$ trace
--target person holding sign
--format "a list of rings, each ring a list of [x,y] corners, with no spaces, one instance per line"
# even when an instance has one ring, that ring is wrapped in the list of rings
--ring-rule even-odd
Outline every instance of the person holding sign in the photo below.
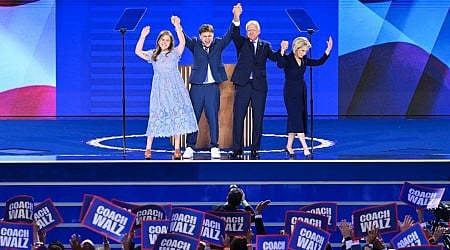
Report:
[[[171,21],[175,28],[179,42],[178,46],[174,46],[174,37],[170,31],[164,30],[159,33],[157,40],[156,49],[145,51],[143,49],[144,42],[150,31],[150,26],[146,26],[142,29],[140,37],[135,48],[135,52],[139,57],[153,65],[154,73],[152,83],[152,88],[150,98],[150,111],[146,134],[147,140],[145,154],[145,159],[152,159],[151,147],[154,137],[165,137],[174,136],[175,140],[174,150],[174,159],[181,159],[180,142],[181,134],[191,133],[198,130],[197,122],[189,95],[181,75],[178,69],[178,62],[185,48],[185,40],[180,22],[180,18],[176,16],[172,16]]]
[[[284,100],[287,112],[287,128],[288,138],[285,150],[289,157],[294,157],[295,154],[292,148],[293,143],[296,135],[298,137],[303,148],[304,157],[310,157],[311,155],[305,139],[305,134],[307,131],[307,94],[304,76],[307,66],[318,66],[324,64],[328,58],[332,48],[333,42],[332,38],[330,36],[327,42],[327,47],[321,58],[317,59],[313,59],[306,57],[307,53],[311,47],[309,40],[305,37],[298,37],[294,39],[292,46],[292,52],[286,55],[285,53],[288,47],[288,41],[281,41],[281,54],[282,56],[277,59],[277,67],[284,69],[285,79],[283,94]]]

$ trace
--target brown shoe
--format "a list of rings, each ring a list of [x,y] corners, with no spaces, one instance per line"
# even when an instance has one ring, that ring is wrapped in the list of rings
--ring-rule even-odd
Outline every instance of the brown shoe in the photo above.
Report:
[[[152,157],[152,153],[150,149],[146,149],[145,152],[145,158],[146,160],[150,160]]]
[[[175,149],[174,154],[174,159],[181,159],[181,153],[180,149]]]

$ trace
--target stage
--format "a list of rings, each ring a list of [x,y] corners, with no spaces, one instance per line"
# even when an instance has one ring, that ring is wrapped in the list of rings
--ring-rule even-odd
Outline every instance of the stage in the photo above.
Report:
[[[55,161],[68,160],[72,161],[87,160],[128,160],[135,161],[144,160],[144,152],[146,139],[144,134],[148,120],[141,118],[127,118],[125,124],[121,118],[61,118],[57,120],[3,120],[0,124],[1,134],[0,161]],[[415,160],[450,159],[450,148],[448,144],[450,137],[448,130],[450,119],[441,118],[425,119],[376,118],[354,119],[322,119],[318,118],[313,120],[314,155],[313,160]],[[296,139],[294,146],[297,156],[293,158],[286,157],[284,149],[287,140],[285,131],[286,125],[286,119],[282,117],[265,118],[262,145],[260,152],[261,160],[305,160],[302,153],[300,143]],[[168,138],[156,138],[153,147],[152,161],[159,160],[173,160],[173,149]],[[209,149],[199,149],[193,160],[210,160]],[[231,148],[221,148],[222,156],[220,160],[228,160],[228,154]],[[247,150],[243,160],[249,160],[249,154]],[[126,136],[122,137],[124,129]],[[125,144],[127,150],[123,150]]]
[[[407,213],[415,217],[415,209],[399,201],[399,193],[405,181],[424,186],[450,188],[450,154],[448,126],[450,120],[442,118],[436,119],[314,119],[314,158],[308,159],[303,158],[299,142],[295,142],[297,158],[287,158],[283,148],[286,142],[284,117],[265,118],[260,161],[248,159],[248,151],[243,160],[228,160],[227,155],[231,149],[222,148],[222,159],[210,159],[208,149],[200,149],[192,160],[172,160],[173,150],[168,138],[159,138],[154,142],[153,160],[143,160],[145,138],[146,118],[126,119],[126,149],[124,153],[123,123],[122,119],[79,119],[69,118],[54,120],[1,120],[0,177],[1,183],[0,210],[4,209],[5,201],[14,196],[24,194],[33,196],[36,204],[51,197],[65,221],[47,234],[48,241],[59,239],[68,246],[68,236],[74,232],[101,245],[101,237],[81,225],[79,216],[84,193],[136,204],[169,204],[207,211],[213,206],[224,202],[229,185],[236,184],[244,189],[248,201],[254,206],[260,201],[268,199],[273,202],[262,212],[267,233],[275,233],[284,228],[284,213],[315,202],[325,201],[338,203],[338,220],[344,219],[351,221],[352,211],[369,206],[395,202],[398,206],[400,221]],[[331,231],[331,243],[337,250],[341,239],[339,231]],[[444,193],[443,201],[450,201],[449,191]],[[114,242],[113,249],[119,249],[121,244]],[[383,235],[387,241],[394,235]],[[431,214],[426,212],[426,217],[430,219]]]

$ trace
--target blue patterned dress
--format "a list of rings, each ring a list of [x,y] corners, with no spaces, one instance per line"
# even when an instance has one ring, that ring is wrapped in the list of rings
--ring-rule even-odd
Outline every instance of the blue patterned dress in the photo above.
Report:
[[[196,119],[190,99],[189,94],[178,68],[179,57],[175,49],[170,52],[158,54],[156,63],[154,60],[147,61],[153,65],[154,72],[150,97],[149,118],[146,133],[147,136],[162,137],[167,137],[179,134],[185,134],[197,131],[198,127]],[[151,58],[154,50],[150,50],[145,52]]]

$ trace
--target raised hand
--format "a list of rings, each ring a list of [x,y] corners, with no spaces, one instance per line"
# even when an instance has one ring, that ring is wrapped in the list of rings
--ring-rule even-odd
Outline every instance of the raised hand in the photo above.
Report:
[[[70,244],[72,249],[75,250],[80,250],[82,249],[81,244],[81,236],[79,235],[77,236],[76,234],[72,234],[72,235],[70,239]]]
[[[234,16],[234,19],[232,19],[236,22],[238,22],[241,14],[242,14],[242,7],[240,3],[237,3],[237,4],[233,6],[232,12]]]
[[[400,231],[402,231],[402,232],[406,230],[415,224],[414,223],[414,222],[411,216],[409,215],[405,215],[403,223],[400,224]]]
[[[288,41],[282,40],[280,45],[281,49],[285,51],[286,50],[288,49],[289,43]]]
[[[327,42],[327,48],[325,52],[328,56],[329,55],[333,46],[333,40],[331,36],[330,36]]]
[[[175,27],[179,27],[181,22],[181,19],[177,16],[171,16],[171,22]]]
[[[339,223],[338,227],[341,233],[344,238],[351,237],[352,237],[352,228],[350,224],[344,219]]]
[[[262,201],[256,206],[255,210],[255,214],[257,215],[262,214],[262,212],[267,205],[272,201],[268,200],[264,200],[266,201]]]
[[[141,33],[141,37],[146,37],[150,32],[150,26],[146,26],[142,29]]]

